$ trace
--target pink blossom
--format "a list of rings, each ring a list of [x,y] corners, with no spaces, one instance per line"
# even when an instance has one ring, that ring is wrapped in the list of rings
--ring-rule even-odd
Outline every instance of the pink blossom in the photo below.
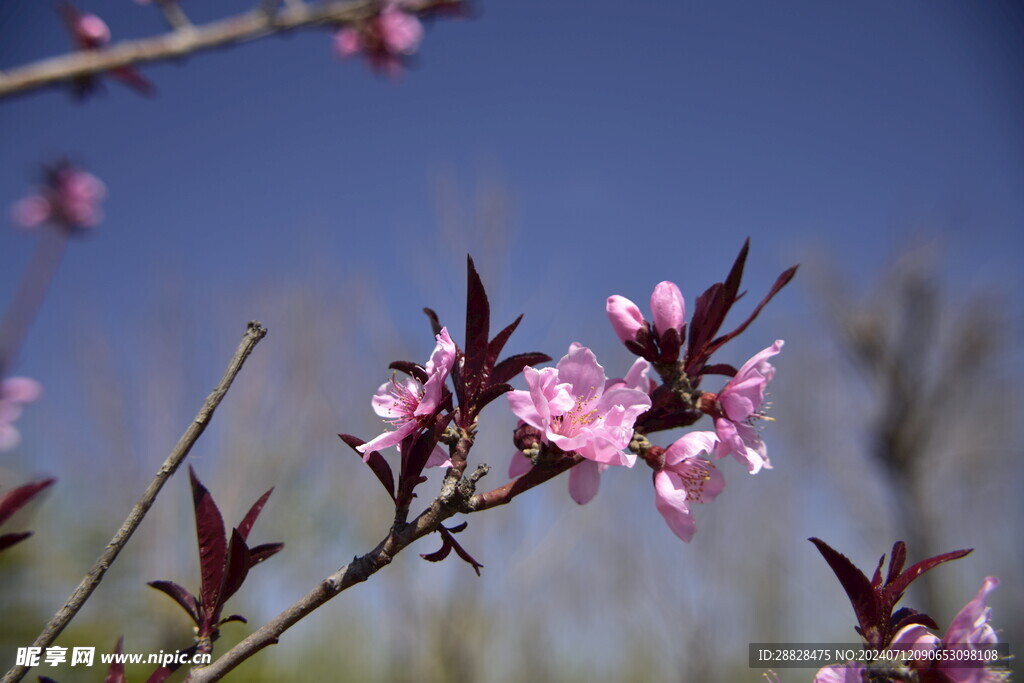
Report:
[[[670,329],[675,329],[681,334],[685,319],[685,301],[677,285],[669,281],[663,281],[656,286],[652,294],[650,303],[656,330],[659,335],[663,335]]]
[[[106,194],[104,184],[91,174],[68,164],[62,164],[48,173],[47,184],[38,194],[27,197],[16,203],[12,210],[12,219],[24,228],[34,228],[45,222],[49,221],[68,230],[92,227],[98,224],[103,216],[99,204]]]
[[[111,34],[107,25],[101,18],[94,14],[79,14],[73,25],[73,30],[75,37],[84,47],[95,48],[108,44],[111,39]]]
[[[38,382],[32,379],[21,377],[12,377],[0,381],[0,451],[9,450],[17,446],[20,441],[20,434],[14,426],[14,422],[20,417],[23,405],[33,402],[38,399],[42,392],[42,387]]]
[[[779,353],[784,342],[778,339],[773,345],[761,351],[745,363],[736,374],[715,397],[714,419],[715,427],[720,443],[715,455],[719,458],[731,454],[739,461],[746,464],[750,473],[755,474],[763,468],[771,469],[765,445],[753,423],[753,419],[765,417],[760,411],[764,401],[765,387],[774,375],[774,368],[766,359]]]
[[[378,16],[359,27],[344,27],[335,34],[334,44],[336,53],[344,59],[362,51],[373,66],[393,75],[401,71],[401,58],[414,54],[423,40],[423,26],[414,15],[404,12],[394,1],[386,4]]]
[[[989,623],[991,609],[987,605],[987,595],[999,585],[997,577],[987,577],[974,598],[963,607],[953,619],[945,635],[941,640],[922,625],[911,625],[900,630],[893,638],[893,643],[908,649],[945,649],[967,651],[978,649],[987,649],[998,642],[997,634]],[[981,666],[971,667],[957,667],[956,664],[971,660],[968,655],[923,664],[933,665],[955,683],[986,683],[1005,680],[1004,672],[994,671]]]
[[[892,639],[891,648],[904,650],[949,649],[962,650],[989,649],[998,642],[997,635],[989,623],[991,609],[987,605],[987,595],[1000,584],[996,577],[987,577],[976,595],[954,618],[942,640],[921,624],[913,624],[898,631]],[[910,664],[920,672],[937,671],[943,675],[942,679],[957,683],[995,683],[1008,680],[1006,671],[994,671],[984,666],[956,667],[958,663],[972,660],[969,656],[952,656],[945,659],[919,660]],[[861,683],[865,666],[857,662],[849,662],[844,664],[828,666],[818,671],[813,683]]]
[[[724,477],[712,462],[700,457],[701,453],[711,454],[719,441],[714,432],[690,432],[672,444],[665,452],[664,466],[654,474],[655,500],[656,507],[672,531],[684,542],[689,542],[697,531],[689,503],[704,503],[712,501],[725,487]]]
[[[566,452],[576,452],[591,462],[608,465],[634,466],[636,455],[623,452],[631,441],[635,419],[651,406],[650,397],[643,391],[618,385],[606,390],[607,381],[604,370],[590,349],[575,343],[570,346],[569,353],[560,359],[556,367],[539,370],[529,367],[523,371],[529,390],[508,392],[508,400],[512,410],[523,422],[541,431],[541,440]],[[592,473],[582,475],[579,493],[586,493],[591,485]]]
[[[615,332],[623,342],[635,340],[637,334],[644,325],[644,321],[641,311],[631,300],[619,295],[614,295],[607,298],[606,309],[610,321]]]
[[[456,357],[456,347],[445,327],[436,337],[437,344],[425,368],[427,379],[424,385],[411,376],[401,380],[395,377],[380,386],[372,401],[374,411],[398,429],[385,432],[357,448],[367,459],[370,452],[399,444],[404,438],[415,432],[438,407],[443,397],[443,389]],[[431,462],[436,461],[435,452],[431,457]]]

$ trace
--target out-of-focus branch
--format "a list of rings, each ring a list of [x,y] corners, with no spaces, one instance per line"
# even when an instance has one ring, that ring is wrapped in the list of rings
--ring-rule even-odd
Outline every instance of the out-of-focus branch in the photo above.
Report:
[[[106,547],[101,555],[63,606],[53,617],[33,643],[34,647],[45,648],[50,646],[86,602],[145,516],[165,482],[176,470],[186,457],[211,420],[214,412],[226,394],[235,378],[253,349],[266,334],[266,328],[254,321],[249,323],[247,330],[220,381],[208,397],[193,421],[186,430],[120,528]],[[4,675],[1,683],[13,683],[20,680],[30,668],[25,666],[15,666]]]
[[[6,97],[88,76],[95,76],[115,69],[153,62],[179,58],[206,50],[246,42],[267,36],[309,27],[358,23],[372,18],[380,9],[380,0],[343,0],[311,5],[291,1],[275,13],[260,8],[201,26],[185,25],[164,35],[122,42],[107,49],[86,50],[44,60],[0,73],[0,98]],[[403,10],[412,13],[422,13],[460,5],[465,0],[416,0],[403,4]]]
[[[0,380],[4,377],[9,368],[13,365],[30,326],[41,306],[47,292],[54,278],[65,249],[67,239],[65,234],[47,230],[40,242],[32,262],[29,266],[11,305],[0,324]]]

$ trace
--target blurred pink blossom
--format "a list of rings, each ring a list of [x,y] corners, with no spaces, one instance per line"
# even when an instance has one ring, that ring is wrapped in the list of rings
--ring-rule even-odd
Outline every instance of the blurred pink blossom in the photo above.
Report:
[[[739,461],[746,464],[750,473],[755,474],[763,468],[771,469],[764,443],[752,420],[765,417],[759,412],[764,402],[765,387],[774,375],[774,367],[766,360],[780,352],[784,342],[778,339],[773,345],[763,350],[747,361],[715,397],[714,424],[720,443],[715,454],[719,458],[731,454]]]
[[[335,35],[334,44],[336,54],[340,57],[346,58],[362,52],[373,67],[394,76],[401,71],[402,59],[416,52],[423,38],[423,27],[417,17],[402,10],[397,2],[389,2],[375,18],[358,27],[348,26],[339,30]]]
[[[111,39],[111,34],[107,25],[101,18],[94,14],[79,14],[74,23],[73,29],[76,39],[81,43],[83,47],[96,48],[108,44]]]
[[[103,216],[99,204],[106,194],[104,184],[91,174],[68,164],[64,163],[49,171],[46,185],[40,189],[39,193],[22,199],[13,206],[11,214],[15,223],[25,228],[34,228],[46,222],[51,222],[69,231],[96,226]]]
[[[38,399],[42,392],[42,386],[35,380],[23,377],[11,377],[0,381],[0,451],[9,450],[17,446],[20,441],[20,434],[14,426],[14,422],[20,417],[23,405],[33,402]]]
[[[394,431],[386,431],[373,439],[357,448],[367,459],[370,452],[396,445],[419,428],[423,419],[429,417],[441,403],[444,385],[456,359],[456,347],[445,327],[436,337],[437,344],[425,368],[427,379],[424,385],[411,376],[399,381],[395,377],[380,386],[372,401],[373,411],[398,428]],[[431,455],[431,462],[435,460],[436,453]]]

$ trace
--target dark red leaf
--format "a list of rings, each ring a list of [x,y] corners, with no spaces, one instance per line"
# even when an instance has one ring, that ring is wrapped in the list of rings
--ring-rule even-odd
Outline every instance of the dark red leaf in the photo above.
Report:
[[[743,332],[754,321],[761,311],[782,288],[790,282],[796,273],[798,266],[793,266],[778,277],[772,288],[769,292],[743,323],[731,332],[716,339],[703,350],[703,354],[705,358],[709,357],[723,345]]]
[[[465,383],[474,393],[483,385],[485,363],[488,351],[490,306],[484,287],[471,257],[467,255],[467,288],[465,352],[466,358],[462,376]],[[470,395],[466,399],[473,400]]]
[[[280,542],[272,543],[262,544],[249,549],[250,561],[250,568],[270,558],[284,548],[285,544]]]
[[[465,521],[460,524],[456,525],[457,526],[447,528],[447,531],[453,534],[459,533],[465,530],[469,523]]]
[[[51,678],[44,676],[39,676],[38,678],[38,682],[41,683],[58,683],[58,682]]]
[[[701,372],[701,374],[708,375],[708,374],[721,375],[729,377],[734,377],[738,371],[734,366],[727,364],[714,364],[705,366]]]
[[[247,619],[242,616],[238,614],[234,614],[230,616],[223,619],[219,622],[219,625],[223,625],[227,623],[233,622],[237,622],[247,624]]]
[[[436,312],[429,308],[424,307],[423,311],[429,318],[434,336],[440,334],[442,327]]]
[[[220,593],[220,601],[217,612],[219,615],[219,609],[243,584],[251,565],[250,553],[245,541],[238,529],[233,529],[228,548],[228,558],[223,587]]]
[[[10,533],[8,534],[0,535],[0,552],[31,536],[34,532],[29,531],[27,532]]]
[[[392,500],[395,500],[395,486],[393,473],[390,466],[380,453],[372,450],[366,458],[367,463],[377,478],[387,491]],[[339,434],[340,438],[354,450],[359,446],[363,445],[365,442],[357,437],[347,434]],[[356,451],[356,453],[361,459],[364,455]]]
[[[53,484],[57,480],[54,478],[49,478],[44,480],[23,485],[10,491],[0,496],[0,525],[5,522],[18,510],[41,491]]]
[[[885,597],[890,605],[894,605],[899,599],[911,583],[924,573],[943,563],[963,557],[971,553],[974,549],[963,549],[942,554],[920,561],[903,572],[894,580],[885,587]]]
[[[109,668],[103,683],[127,683],[123,662],[112,661]],[[119,636],[114,652],[116,654],[122,654],[123,650],[123,636]]]
[[[477,576],[480,576],[480,570],[484,566],[477,562],[451,535],[448,529],[442,526],[438,528],[442,535],[455,551],[457,555],[467,563],[471,565]]]
[[[891,618],[890,632],[894,634],[905,627],[914,624],[919,624],[936,631],[940,628],[938,625],[930,616],[907,607],[904,607],[897,611]]]
[[[521,313],[514,321],[499,332],[489,343],[486,362],[486,367],[493,369],[500,354],[511,335],[521,322],[523,316]]]
[[[879,560],[876,566],[871,582],[873,589],[876,589],[881,586],[881,569],[885,561],[885,555],[882,555]]]
[[[891,584],[899,575],[902,571],[906,560],[906,544],[902,541],[897,541],[892,548],[888,573],[886,581],[886,585]]]
[[[515,377],[522,372],[525,367],[537,365],[543,363],[549,362],[553,359],[546,354],[535,352],[516,354],[505,359],[496,365],[491,375],[491,383],[496,384],[507,382]]]
[[[834,572],[851,602],[864,636],[870,645],[881,646],[877,641],[887,625],[881,623],[888,615],[883,616],[874,591],[868,578],[844,555],[833,549],[823,541],[813,537],[809,539],[818,549]]]
[[[199,625],[200,619],[198,602],[195,597],[185,588],[171,581],[152,581],[146,584],[164,593],[170,597],[185,610],[195,623]]]
[[[253,525],[258,517],[274,489],[273,487],[267,491],[255,502],[247,513],[238,527],[238,531],[243,541],[246,541]]]
[[[200,604],[207,618],[212,618],[220,602],[220,593],[223,583],[226,564],[227,550],[223,519],[210,493],[201,483],[190,465],[189,470],[193,494],[201,574]]]
[[[432,562],[439,562],[445,559],[450,554],[452,547],[446,538],[443,538],[442,546],[438,550],[431,553],[420,555],[422,559]]]
[[[425,384],[428,380],[428,376],[425,369],[421,366],[410,361],[394,361],[389,366],[390,369],[401,371],[415,378],[421,383]]]
[[[477,411],[481,410],[487,405],[495,399],[513,389],[511,385],[504,383],[489,386],[480,393],[478,397],[476,407]]]

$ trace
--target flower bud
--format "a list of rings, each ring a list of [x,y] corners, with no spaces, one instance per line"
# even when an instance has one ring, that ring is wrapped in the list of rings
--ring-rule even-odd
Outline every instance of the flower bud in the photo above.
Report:
[[[618,295],[608,297],[606,308],[610,322],[622,342],[633,341],[644,324],[644,320],[639,309],[633,302],[626,298]]]
[[[685,320],[685,303],[682,295],[677,285],[669,281],[663,281],[656,286],[651,297],[651,308],[655,325],[658,335],[663,335],[670,329],[674,328],[681,333]]]

